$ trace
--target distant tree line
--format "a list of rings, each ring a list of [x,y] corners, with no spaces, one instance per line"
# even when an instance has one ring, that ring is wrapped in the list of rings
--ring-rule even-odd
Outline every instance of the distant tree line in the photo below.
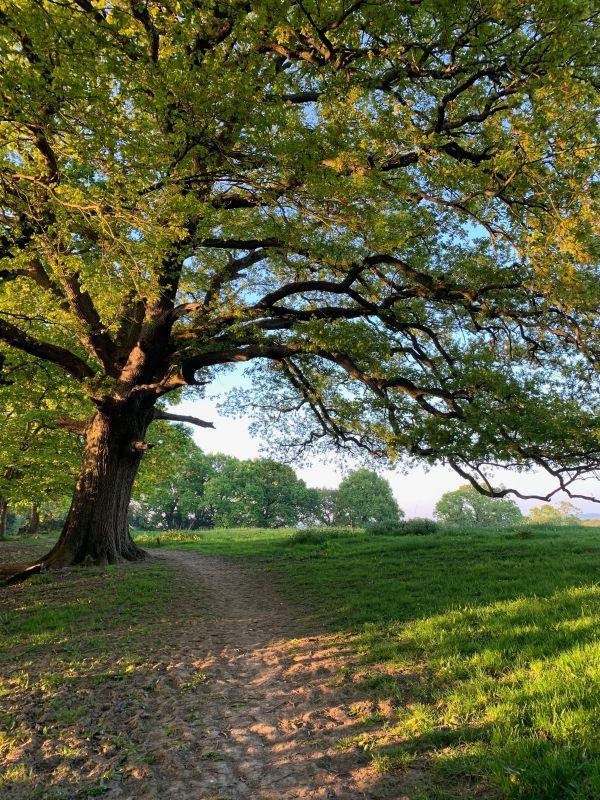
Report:
[[[530,510],[529,515],[525,517],[515,502],[509,498],[491,498],[480,493],[470,485],[463,485],[458,489],[444,494],[437,503],[434,510],[434,517],[444,524],[465,528],[491,528],[506,527],[520,522],[564,526],[581,524],[578,509],[569,502],[564,501],[555,506],[547,503]]]
[[[155,444],[170,446],[153,448],[144,462],[136,484],[130,509],[130,521],[135,527],[149,529],[195,529],[217,527],[275,527],[305,525],[339,525],[360,527],[373,523],[398,521],[404,516],[394,498],[389,483],[370,470],[361,469],[351,473],[341,482],[338,489],[308,488],[290,466],[268,459],[240,460],[231,456],[205,454],[194,442],[188,427],[163,423],[155,426]]]
[[[404,517],[386,480],[366,468],[349,473],[336,489],[307,487],[290,466],[267,459],[242,460],[221,454],[207,455],[197,446],[187,425],[158,422],[153,426],[148,451],[138,475],[129,512],[130,525],[144,529],[196,529],[216,527],[345,526],[360,528],[381,523],[394,525]],[[11,385],[11,403],[5,401],[0,419],[0,457],[10,442],[13,453],[8,467],[0,471],[0,540],[6,533],[27,535],[42,530],[60,529],[65,518],[82,442],[66,433],[60,422],[52,424],[51,415],[60,410],[64,421],[74,406],[74,396],[48,385],[51,374],[41,380],[39,370],[34,370],[29,361],[14,359],[3,363],[4,386],[21,372],[28,379],[17,384],[22,390],[17,398]],[[578,509],[565,501],[557,506],[545,504],[531,510],[526,519],[513,500],[488,498],[467,485],[443,495],[435,505],[434,517],[443,524],[466,528],[497,528],[521,522],[557,525],[579,524]],[[31,415],[14,413],[16,402]]]

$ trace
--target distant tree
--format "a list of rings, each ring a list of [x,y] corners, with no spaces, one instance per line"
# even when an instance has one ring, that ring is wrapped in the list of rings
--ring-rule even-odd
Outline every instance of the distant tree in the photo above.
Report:
[[[318,493],[318,507],[315,516],[315,523],[330,526],[336,524],[337,504],[338,493],[337,489],[324,488],[320,488],[315,491]]]
[[[205,488],[208,481],[216,473],[212,457],[205,454],[193,440],[191,430],[183,424],[173,425],[163,421],[155,424],[148,439],[153,446],[142,463],[134,488],[130,517],[135,526],[162,529],[194,529],[212,526],[214,514],[205,502]]]
[[[435,506],[434,515],[437,519],[445,523],[466,527],[501,527],[516,523],[522,520],[522,514],[514,501],[508,498],[493,498],[482,495],[469,485],[463,485],[459,489],[444,494]]]
[[[336,506],[336,523],[350,525],[354,527],[384,522],[398,522],[404,515],[393,496],[389,482],[372,471],[367,469],[360,469],[349,474],[341,483],[337,491]]]
[[[18,536],[30,536],[36,534],[39,530],[41,519],[40,507],[35,502],[30,504],[24,523],[21,526],[18,531]]]
[[[269,527],[292,526],[313,516],[318,506],[318,490],[307,488],[303,480],[298,479],[291,467],[269,460],[238,461],[232,458],[225,465],[219,474],[209,479],[206,489],[206,501],[214,510],[216,527]]]
[[[528,518],[532,524],[544,524],[568,526],[569,525],[578,525],[582,524],[579,516],[580,511],[572,504],[566,501],[563,501],[556,507],[549,504],[545,504],[531,509]]]

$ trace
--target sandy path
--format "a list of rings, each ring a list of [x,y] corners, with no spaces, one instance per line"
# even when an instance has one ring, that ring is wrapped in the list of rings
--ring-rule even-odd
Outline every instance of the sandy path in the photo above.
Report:
[[[142,717],[150,740],[154,730],[162,745],[154,763],[140,776],[139,797],[209,800],[321,798],[355,799],[371,797],[366,788],[373,778],[354,753],[345,753],[335,747],[340,738],[354,731],[356,709],[348,705],[358,699],[354,687],[340,685],[338,677],[344,650],[344,641],[307,635],[307,627],[299,609],[289,608],[268,584],[268,576],[257,575],[229,560],[165,550],[155,555],[177,573],[178,591],[192,601],[201,593],[203,609],[188,608],[185,623],[180,626],[179,639],[169,642],[173,659],[166,669],[164,663],[155,665],[158,674],[151,707]],[[165,731],[171,734],[171,746],[165,746]]]
[[[286,602],[273,585],[273,577],[258,561],[249,566],[234,560],[168,550],[152,551],[169,572],[169,600],[146,629],[145,619],[133,617],[128,641],[121,619],[111,640],[109,618],[96,618],[106,638],[89,648],[84,635],[72,644],[68,638],[30,659],[26,648],[16,662],[5,664],[8,692],[0,693],[0,800],[82,800],[99,794],[107,800],[277,800],[337,798],[341,800],[410,800],[411,775],[378,775],[372,767],[369,754],[342,739],[378,733],[394,710],[366,699],[344,667],[352,665],[353,655],[345,637],[322,634],[299,607]],[[49,605],[60,602],[60,589],[83,577],[66,573],[47,585]],[[10,606],[23,611],[27,587],[22,585],[5,590]],[[81,589],[81,602],[94,603],[85,585]],[[2,748],[2,723],[8,723],[8,736]],[[80,595],[74,588],[67,605]],[[71,668],[73,658],[79,659],[80,667]]]

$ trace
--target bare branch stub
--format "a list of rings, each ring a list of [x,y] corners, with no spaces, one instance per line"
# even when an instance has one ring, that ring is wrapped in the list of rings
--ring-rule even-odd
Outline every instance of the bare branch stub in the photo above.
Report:
[[[214,429],[214,423],[205,421],[193,416],[177,414],[160,410],[156,410],[154,413],[154,420],[164,420],[176,422],[180,422],[192,424],[199,427],[206,428],[210,428]]]

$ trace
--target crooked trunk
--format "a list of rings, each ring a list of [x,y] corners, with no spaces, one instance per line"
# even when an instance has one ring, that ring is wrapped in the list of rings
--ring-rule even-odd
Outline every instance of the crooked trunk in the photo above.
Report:
[[[152,409],[120,408],[110,412],[98,411],[89,427],[82,467],[64,528],[56,545],[42,561],[48,568],[58,568],[74,564],[111,564],[142,559],[146,554],[136,546],[130,535],[127,514],[134,481],[144,448],[143,441],[146,430],[152,418]]]

